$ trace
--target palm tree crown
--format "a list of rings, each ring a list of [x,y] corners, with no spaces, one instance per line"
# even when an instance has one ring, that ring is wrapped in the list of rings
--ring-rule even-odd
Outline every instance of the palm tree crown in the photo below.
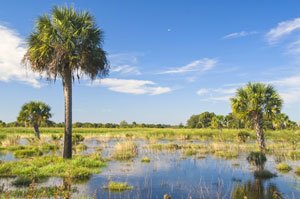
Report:
[[[238,89],[236,93],[236,97],[231,99],[233,113],[237,115],[241,118],[244,118],[251,121],[253,120],[255,115],[260,114],[265,116],[268,118],[274,118],[281,110],[283,102],[279,95],[273,86],[260,83],[248,83],[245,87]]]
[[[24,57],[23,62],[30,65],[33,71],[41,73],[46,73],[49,79],[56,79],[56,77],[64,77],[66,70],[71,70],[73,79],[75,77],[80,78],[81,75],[86,75],[93,79],[94,79],[98,76],[102,77],[108,75],[109,67],[105,51],[102,50],[103,32],[96,26],[94,17],[87,12],[76,12],[74,8],[62,7],[55,6],[52,11],[51,16],[47,15],[40,16],[37,20],[35,30],[30,36],[28,40],[28,51]]]
[[[51,110],[50,106],[42,102],[36,101],[30,101],[32,102],[25,103],[22,107],[18,117],[17,120],[19,122],[25,123],[26,126],[31,125],[29,126],[33,126],[37,137],[40,138],[39,126],[43,123],[48,122],[52,115],[50,112]]]

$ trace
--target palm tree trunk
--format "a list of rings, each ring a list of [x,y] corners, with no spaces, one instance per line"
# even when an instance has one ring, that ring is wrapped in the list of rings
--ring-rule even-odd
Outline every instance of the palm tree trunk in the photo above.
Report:
[[[40,133],[39,128],[37,123],[34,123],[33,125],[35,133],[38,139],[40,139]]]
[[[64,146],[63,157],[64,159],[68,159],[72,158],[72,79],[71,70],[67,68],[64,74],[63,81],[64,96],[65,102],[65,120],[64,139]]]
[[[261,114],[257,114],[254,119],[254,125],[257,137],[257,141],[259,145],[260,151],[264,153],[265,151],[265,141],[263,129],[262,116]]]

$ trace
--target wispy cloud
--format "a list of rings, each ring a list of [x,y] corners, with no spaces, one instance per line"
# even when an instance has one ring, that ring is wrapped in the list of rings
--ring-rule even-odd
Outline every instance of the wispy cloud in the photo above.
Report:
[[[300,75],[294,75],[296,76],[291,76],[277,79],[275,80],[271,80],[263,81],[264,83],[274,85],[283,99],[285,104],[289,104],[300,103]],[[237,89],[245,85],[246,85],[247,82],[243,83],[231,84],[226,84],[222,86],[219,88],[200,88],[196,93],[200,96],[202,100],[209,101],[224,101],[229,102],[229,99],[235,95]]]
[[[24,46],[24,42],[22,38],[13,30],[5,26],[0,25],[0,81],[7,82],[16,81],[24,83],[32,86],[38,88],[42,86],[39,81],[40,75],[34,73],[21,66],[21,61],[26,51],[26,47]]]
[[[279,92],[285,103],[290,104],[299,103],[300,101],[300,75],[294,75],[296,76],[292,76],[279,79],[274,81],[272,81],[268,82],[274,85],[279,88]]]
[[[128,74],[141,75],[141,72],[137,69],[139,68],[128,65],[119,65],[121,66],[116,66],[111,68],[111,72],[121,73],[122,74]]]
[[[184,66],[171,69],[169,69],[165,71],[158,73],[161,74],[179,74],[193,72],[204,72],[210,70],[215,67],[215,66],[218,62],[217,59],[205,58],[197,60],[196,60]]]
[[[197,94],[198,95],[202,97],[202,100],[212,101],[210,100],[217,101],[229,101],[230,97],[232,97],[236,91],[237,87],[236,86],[230,87],[224,86],[220,88],[201,88],[196,92]]]
[[[116,54],[112,54],[108,56],[111,66],[111,72],[113,73],[117,73],[125,75],[141,75],[141,73],[136,65],[138,64],[138,57],[142,55],[141,54],[133,53],[118,53]]]
[[[94,81],[91,85],[92,86],[103,86],[108,88],[109,90],[122,93],[134,94],[138,95],[143,94],[154,95],[158,95],[170,92],[172,91],[172,89],[168,87],[164,87],[158,86],[155,82],[146,80],[123,79],[111,78],[104,78],[106,79],[99,80],[99,79]]]
[[[277,42],[284,36],[288,35],[294,31],[300,29],[300,18],[296,18],[294,19],[285,21],[278,23],[276,27],[272,28],[266,35],[268,42],[272,44]]]
[[[229,34],[224,36],[223,39],[232,39],[244,37],[256,34],[259,32],[255,31],[239,31],[241,32],[237,32],[231,33]]]

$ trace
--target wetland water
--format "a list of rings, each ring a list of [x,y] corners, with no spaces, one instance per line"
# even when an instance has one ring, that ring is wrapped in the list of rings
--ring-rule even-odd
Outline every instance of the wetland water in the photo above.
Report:
[[[246,159],[247,154],[241,154],[235,159],[226,160],[211,155],[201,156],[184,156],[180,150],[164,151],[151,150],[146,147],[149,143],[144,140],[134,140],[138,147],[138,154],[132,161],[120,161],[112,160],[107,163],[107,167],[103,168],[101,173],[93,175],[87,182],[75,183],[71,185],[76,191],[72,194],[72,198],[80,198],[84,197],[99,198],[144,198],[162,199],[164,194],[169,194],[175,199],[204,198],[242,198],[245,194],[250,198],[300,198],[300,178],[292,171],[285,173],[280,173],[276,171],[276,158],[268,155],[265,169],[278,174],[277,177],[269,179],[256,179],[253,174],[254,170],[249,164]],[[106,140],[87,139],[83,142],[88,148],[80,153],[85,154],[95,152],[98,147],[102,147],[102,156],[109,157],[113,152],[115,144],[123,140],[112,139]],[[135,188],[122,192],[111,192],[104,188],[110,180],[120,182],[126,182]],[[62,179],[58,178],[50,178],[49,180],[36,186],[53,186],[62,184]],[[11,179],[6,179],[2,178],[1,183],[8,189],[19,189],[12,186]],[[2,161],[15,161],[14,156],[10,153],[6,153],[1,156]],[[288,163],[294,168],[299,165],[299,161],[289,161]],[[141,163],[142,157],[149,157],[151,161],[148,163]],[[165,144],[169,141],[161,141]],[[185,142],[181,140],[181,144]]]

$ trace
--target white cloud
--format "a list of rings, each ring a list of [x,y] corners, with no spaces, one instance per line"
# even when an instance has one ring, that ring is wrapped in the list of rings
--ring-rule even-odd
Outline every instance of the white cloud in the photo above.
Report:
[[[101,80],[99,79],[95,80],[92,84],[92,86],[102,86],[106,87],[110,90],[117,92],[124,93],[135,94],[139,95],[140,94],[157,95],[167,93],[172,91],[172,89],[168,87],[163,87],[157,86],[155,85],[157,84],[152,81],[144,80],[122,79],[110,78],[106,78]]]
[[[229,101],[230,98],[233,97],[236,91],[237,87],[231,87],[229,88],[226,86],[219,88],[202,88],[197,91],[197,95],[202,96],[202,100],[209,101],[211,100],[216,101]]]
[[[273,85],[278,91],[283,100],[284,100],[284,104],[291,105],[289,104],[300,103],[300,75],[296,75],[294,76],[286,77],[274,80],[264,81],[264,83]],[[236,84],[226,84],[222,86],[219,88],[202,88],[197,91],[197,95],[201,96],[202,100],[209,101],[225,101],[229,102],[229,99],[235,95],[237,89],[247,84],[245,83],[240,83]]]
[[[119,73],[125,75],[141,75],[141,73],[136,65],[138,64],[138,57],[142,55],[141,54],[131,53],[117,53],[119,54],[114,54],[108,55],[108,58],[112,67],[111,68],[111,72],[115,73]]]
[[[21,82],[32,86],[37,88],[42,87],[38,80],[40,76],[28,70],[23,66],[21,65],[21,61],[26,51],[23,40],[15,31],[4,26],[0,25],[0,81],[6,82],[15,81]]]
[[[300,103],[300,75],[294,75],[296,76],[287,77],[279,79],[274,81],[270,81],[269,83],[275,85],[278,89],[281,96],[286,104]]]
[[[114,66],[111,68],[111,72],[115,72],[123,74],[128,74],[141,75],[141,72],[136,68],[138,67],[134,67],[129,65],[121,65],[119,66]]]
[[[229,34],[224,36],[223,39],[233,39],[237,38],[244,37],[251,35],[257,34],[257,32],[255,31],[239,31],[241,32],[237,32],[231,33]]]
[[[176,74],[192,72],[204,72],[212,69],[216,65],[218,61],[216,59],[204,58],[202,59],[196,60],[184,66],[171,69],[158,73],[161,74]]]
[[[201,96],[201,95],[205,95],[205,94],[209,93],[209,90],[205,88],[202,88],[198,90],[197,93],[197,94]]]
[[[296,18],[291,20],[281,22],[274,28],[271,29],[266,35],[266,37],[269,43],[275,43],[284,36],[288,35],[294,31],[300,29],[300,18]]]

